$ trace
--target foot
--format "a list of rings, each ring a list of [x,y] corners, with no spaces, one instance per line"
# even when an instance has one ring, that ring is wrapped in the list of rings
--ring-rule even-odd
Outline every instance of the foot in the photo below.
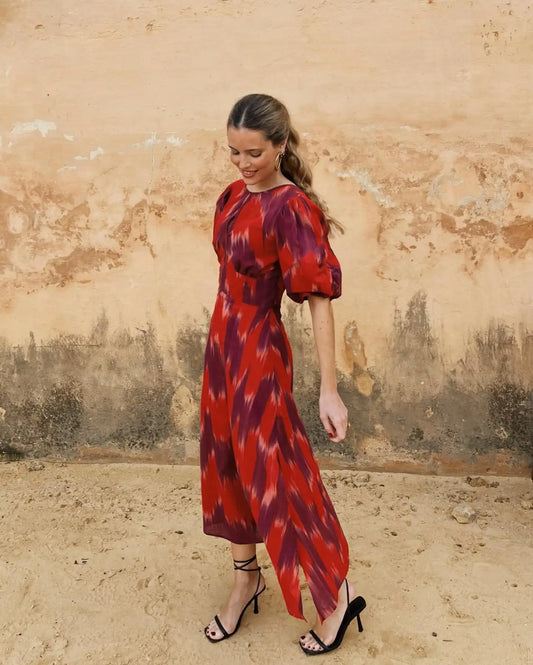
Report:
[[[344,581],[339,590],[339,599],[338,604],[334,612],[330,615],[321,623],[318,621],[313,631],[321,641],[328,646],[334,642],[337,635],[347,609],[348,605],[355,597],[354,589],[352,584],[348,581],[348,599],[346,592],[346,586]],[[323,647],[318,643],[310,632],[300,637],[300,644],[302,648],[318,653],[324,651]]]
[[[218,614],[219,620],[224,627],[227,633],[231,635],[234,631],[244,608],[254,596],[257,589],[257,594],[261,593],[266,587],[265,579],[261,573],[252,573],[244,571],[237,571],[235,577],[234,584],[227,601],[223,608]],[[221,640],[224,636],[214,618],[209,625],[204,629],[207,636],[214,640]],[[258,579],[257,575],[259,575],[259,587],[258,584]]]

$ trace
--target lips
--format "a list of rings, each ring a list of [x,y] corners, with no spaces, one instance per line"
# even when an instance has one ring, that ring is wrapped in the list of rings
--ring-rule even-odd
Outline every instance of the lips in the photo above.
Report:
[[[253,177],[256,173],[256,171],[241,171],[242,176],[245,178],[249,178]]]

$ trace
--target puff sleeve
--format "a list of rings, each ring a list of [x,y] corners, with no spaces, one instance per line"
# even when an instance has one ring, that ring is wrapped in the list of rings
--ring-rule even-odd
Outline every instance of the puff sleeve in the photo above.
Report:
[[[341,272],[340,265],[330,246],[326,232],[322,211],[302,193],[289,199],[279,212],[276,225],[276,241],[280,266],[287,295],[296,302],[301,303],[310,295],[317,295],[333,299],[341,296]]]

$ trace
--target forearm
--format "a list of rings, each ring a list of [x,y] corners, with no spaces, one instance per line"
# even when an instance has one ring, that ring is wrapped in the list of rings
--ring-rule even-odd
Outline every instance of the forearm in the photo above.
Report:
[[[332,441],[339,442],[345,437],[348,420],[347,410],[337,392],[335,361],[335,342],[333,313],[330,299],[317,296],[309,296],[309,303],[321,376],[321,383],[319,405],[320,418],[326,430]]]
[[[309,296],[308,300],[311,314],[314,338],[317,351],[319,365],[321,378],[321,393],[335,391],[337,390],[336,372],[335,363],[335,339],[334,320],[331,302],[328,298],[317,296]]]

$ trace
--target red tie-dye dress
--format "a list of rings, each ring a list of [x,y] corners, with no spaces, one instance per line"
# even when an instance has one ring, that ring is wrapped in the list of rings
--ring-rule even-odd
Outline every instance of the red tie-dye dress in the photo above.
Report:
[[[323,213],[294,184],[284,185],[262,192],[249,192],[242,180],[231,184],[218,199],[215,213],[213,243],[220,264],[219,287],[207,343],[201,403],[201,471],[204,532],[240,544],[264,542],[275,570],[290,614],[303,619],[298,570],[301,565],[320,616],[324,618],[336,608],[337,592],[348,571],[348,546],[330,499],[326,491],[293,398],[292,389],[292,354],[279,312],[284,290],[295,302],[303,302],[310,293],[335,298],[341,293],[341,270],[324,231]]]

